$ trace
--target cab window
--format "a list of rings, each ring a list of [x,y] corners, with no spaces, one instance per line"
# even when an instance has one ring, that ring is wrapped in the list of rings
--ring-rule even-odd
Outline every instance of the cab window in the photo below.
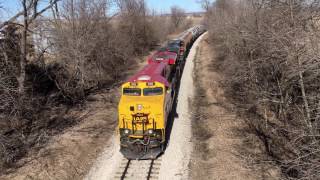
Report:
[[[161,87],[158,87],[154,88],[144,88],[143,91],[143,95],[145,96],[149,96],[162,95],[163,93],[163,88]]]
[[[132,96],[141,96],[141,89],[139,88],[124,88],[123,91],[123,95]]]

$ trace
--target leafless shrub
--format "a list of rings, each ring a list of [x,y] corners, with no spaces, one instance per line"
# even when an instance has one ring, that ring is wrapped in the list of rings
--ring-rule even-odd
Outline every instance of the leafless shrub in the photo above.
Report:
[[[150,20],[152,30],[154,34],[155,39],[160,42],[167,40],[169,34],[172,32],[171,27],[170,19],[166,16],[160,15],[162,14],[158,14],[154,12],[150,15],[149,16],[149,22]]]
[[[50,75],[50,67],[46,67],[43,63],[39,65],[37,56],[41,57],[43,52],[35,53],[33,43],[32,45],[33,26],[38,17],[54,5],[58,0],[52,0],[47,4],[42,4],[43,9],[38,6],[38,0],[21,0],[22,10],[8,20],[0,24],[1,31],[0,36],[0,105],[0,167],[2,170],[0,173],[5,173],[4,167],[11,167],[33,147],[41,146],[47,142],[47,135],[51,135],[56,128],[54,124],[64,124],[63,127],[69,127],[65,124],[72,124],[73,120],[58,121],[51,118],[51,113],[45,110],[49,105],[53,108],[55,104],[49,104],[52,93],[55,93],[56,87]],[[21,19],[24,24],[18,24],[21,22],[16,19]]]
[[[22,11],[0,24],[0,145],[0,168],[11,167],[29,151],[47,143],[50,137],[75,124],[78,120],[72,117],[67,120],[64,116],[70,107],[84,101],[86,96],[94,90],[112,87],[125,76],[124,71],[136,64],[135,59],[145,53],[166,36],[169,30],[161,25],[161,17],[155,16],[149,13],[144,1],[140,0],[122,0],[116,1],[120,11],[112,17],[109,16],[109,0],[52,0],[39,4],[40,0],[21,0]],[[40,16],[45,12],[52,10],[52,16]],[[0,174],[6,172],[2,170]]]
[[[251,0],[243,1],[234,1],[218,0],[210,9],[208,21],[213,43],[221,41],[220,47],[221,59],[220,64],[228,79],[229,94],[242,110],[252,115],[249,122],[251,126],[265,141],[267,150],[279,163],[288,178],[307,179],[318,179],[320,155],[319,151],[319,105],[320,99],[318,91],[319,87],[319,50],[319,5],[318,1],[291,0],[285,1],[255,1]]]
[[[122,0],[116,1],[119,8],[119,13],[117,13],[114,19],[107,16],[108,5],[109,1],[103,0],[89,1],[79,0],[75,1],[67,0],[63,2],[62,8],[59,13],[60,18],[56,18],[53,24],[53,38],[52,38],[54,50],[55,58],[57,62],[63,65],[63,69],[57,74],[56,79],[57,86],[66,98],[76,100],[83,99],[88,91],[97,87],[113,83],[123,75],[122,71],[135,63],[134,58],[146,52],[153,46],[159,42],[157,34],[152,26],[152,16],[148,16],[148,11],[143,0]]]
[[[10,166],[25,154],[29,146],[35,142],[30,139],[28,125],[37,126],[32,123],[40,119],[36,117],[39,109],[39,100],[37,99],[30,98],[30,90],[28,84],[32,78],[27,74],[25,83],[26,84],[23,97],[22,99],[19,93],[19,83],[16,75],[18,74],[20,66],[20,45],[21,35],[19,31],[19,26],[12,24],[14,25],[9,25],[3,29],[1,33],[2,37],[0,43],[1,48],[0,63],[1,68],[0,73],[0,146],[0,167]],[[38,131],[34,131],[34,135],[38,133]]]
[[[211,10],[211,7],[210,9],[212,1],[210,0],[196,0],[196,2],[200,4],[205,11],[207,12]]]
[[[119,32],[112,28],[109,17],[107,17],[107,1],[98,0],[89,2],[81,0],[75,1],[67,0],[63,2],[62,8],[60,11],[60,18],[56,18],[53,24],[53,38],[55,61],[63,66],[61,71],[57,74],[56,81],[57,85],[65,97],[75,100],[83,99],[88,91],[93,88],[114,82],[121,75],[121,71],[126,68],[128,64],[132,63],[132,59],[128,58],[131,53],[125,51],[127,45],[125,41],[121,41]]]
[[[178,28],[182,28],[181,26],[185,23],[186,19],[185,11],[179,7],[178,6],[174,6],[172,7],[171,8],[171,17],[172,29],[177,30]]]
[[[149,13],[144,0],[118,0],[118,6],[120,10],[119,15],[120,17],[119,22],[119,26],[118,28],[124,40],[122,41],[126,41],[130,44],[132,44],[131,49],[131,54],[139,55],[144,53],[159,42],[159,40],[155,33],[157,31],[151,26],[153,25],[152,20],[153,17]],[[130,47],[125,50],[130,51]],[[159,31],[159,29],[156,30]]]

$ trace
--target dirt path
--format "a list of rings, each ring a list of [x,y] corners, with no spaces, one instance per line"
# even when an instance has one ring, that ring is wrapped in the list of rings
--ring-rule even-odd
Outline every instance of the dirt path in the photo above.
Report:
[[[255,135],[251,133],[244,120],[237,116],[234,108],[225,97],[224,91],[220,83],[224,79],[216,70],[214,64],[214,52],[207,42],[206,36],[198,49],[195,66],[195,88],[194,109],[193,129],[194,141],[194,149],[191,164],[191,179],[195,179],[199,180],[204,179],[242,179],[246,180],[251,179],[275,179],[279,178],[277,169],[274,169],[274,167],[261,159],[265,159],[263,145]]]

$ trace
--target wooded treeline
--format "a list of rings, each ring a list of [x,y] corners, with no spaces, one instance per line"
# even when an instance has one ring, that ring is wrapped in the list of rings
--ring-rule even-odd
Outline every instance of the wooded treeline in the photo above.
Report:
[[[158,15],[148,9],[144,0],[51,0],[46,2],[38,0],[20,0],[21,11],[6,21],[0,23],[0,165],[0,169],[11,167],[33,147],[39,148],[45,144],[51,136],[76,123],[75,119],[64,119],[62,114],[67,113],[69,108],[84,102],[89,93],[114,87],[127,75],[124,71],[135,66],[139,57],[146,55],[149,51],[167,38],[168,34],[174,32],[173,25],[173,20]],[[181,20],[176,28],[184,26]],[[181,19],[185,19],[184,14],[178,14]],[[111,7],[116,11],[111,13]]]
[[[320,0],[244,0],[240,1],[232,0],[218,0],[207,8],[207,15],[206,22],[209,29],[211,42],[218,52],[218,66],[225,75],[225,85],[228,94],[241,112],[247,115],[249,124],[253,131],[264,141],[266,150],[281,168],[285,177],[289,179],[318,179],[320,172],[320,145],[319,141],[320,113],[320,59],[320,46]]]

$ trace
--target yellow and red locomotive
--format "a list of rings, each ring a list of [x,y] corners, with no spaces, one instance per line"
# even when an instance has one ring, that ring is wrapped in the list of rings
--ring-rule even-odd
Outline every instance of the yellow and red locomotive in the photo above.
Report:
[[[168,117],[170,113],[172,106],[175,92],[171,82],[173,78],[171,72],[170,65],[163,63],[152,63],[144,67],[143,70],[138,73],[122,85],[122,94],[119,105],[119,127],[121,147],[121,151],[127,159],[152,159],[157,157],[163,150],[165,139],[165,129]]]
[[[166,140],[166,128],[176,96],[179,82],[184,63],[182,62],[194,40],[200,35],[199,25],[186,31],[177,39],[170,41],[167,46],[162,48],[148,59],[148,64],[140,71],[125,82],[121,88],[121,97],[118,108],[118,112],[120,141],[120,152],[128,159],[154,159],[163,152]]]

